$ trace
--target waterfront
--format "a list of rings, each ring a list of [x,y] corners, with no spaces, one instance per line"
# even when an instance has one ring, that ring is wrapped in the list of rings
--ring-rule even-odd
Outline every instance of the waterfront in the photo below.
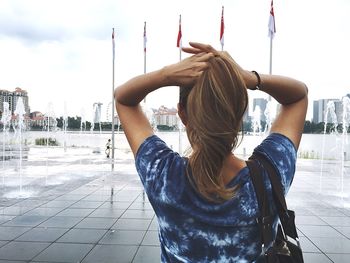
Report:
[[[298,153],[300,158],[315,159],[324,159],[341,160],[344,156],[345,151],[345,160],[350,160],[350,134],[339,134],[303,134]],[[108,139],[112,138],[111,132],[107,132],[73,131],[65,133],[61,131],[54,132],[40,131],[29,131],[23,133],[22,141],[27,145],[34,148],[36,138],[52,138],[56,139],[59,145],[58,147],[64,147],[64,145],[69,148],[99,148],[104,149]],[[262,133],[261,134],[251,135],[245,134],[242,142],[235,152],[239,155],[249,155],[253,150],[266,136],[266,134]],[[165,141],[168,145],[176,151],[179,149],[179,132],[156,132],[157,135]],[[115,147],[121,151],[128,152],[129,147],[123,132],[115,131]],[[181,133],[182,141],[182,148],[185,149],[189,147],[189,145],[185,131]],[[12,132],[8,135],[10,143],[16,143]],[[0,133],[0,145],[2,144],[3,138],[3,133]]]
[[[298,151],[298,157],[307,159],[341,160],[345,158],[345,160],[350,161],[350,134],[303,134]],[[251,154],[256,146],[268,135],[261,132],[261,134],[251,135],[244,135],[241,143],[235,151],[236,154],[245,157]],[[164,133],[162,132],[157,134],[169,145],[173,146],[174,150],[178,150],[179,140],[178,133]],[[185,148],[190,147],[186,136],[183,132],[182,141]],[[118,137],[121,142],[125,141],[122,134],[122,138]]]
[[[1,187],[0,195],[7,198],[28,197],[40,194],[42,190],[55,185],[61,185],[66,182],[97,177],[111,172],[113,164],[117,173],[124,169],[119,163],[128,162],[133,162],[133,157],[123,132],[115,132],[115,161],[107,158],[105,153],[107,140],[111,138],[111,132],[96,133],[88,132],[70,132],[64,133],[60,131],[55,132],[39,131],[30,131],[22,133],[22,142],[21,149],[13,133],[7,134],[8,140],[1,155]],[[312,173],[317,177],[317,187],[320,191],[325,189],[334,193],[342,193],[344,188],[344,177],[350,177],[350,164],[350,135],[343,136],[342,134],[316,135],[304,134],[298,151],[299,161],[311,159],[314,165]],[[259,135],[245,135],[241,143],[234,153],[244,159],[248,158],[256,146],[265,138],[265,134]],[[179,147],[179,132],[157,132],[156,134],[161,138],[172,148],[177,152]],[[35,145],[35,140],[39,138],[51,138],[57,141],[58,146]],[[182,150],[188,148],[189,144],[184,131],[181,135]],[[333,185],[332,189],[328,189],[327,185]]]

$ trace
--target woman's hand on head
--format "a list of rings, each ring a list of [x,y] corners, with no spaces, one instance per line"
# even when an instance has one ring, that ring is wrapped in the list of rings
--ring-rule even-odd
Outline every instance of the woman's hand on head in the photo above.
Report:
[[[224,56],[230,59],[234,63],[236,67],[239,71],[248,89],[254,89],[256,85],[257,80],[255,75],[250,71],[243,69],[231,56],[227,51],[218,51],[210,45],[208,44],[199,43],[195,42],[189,42],[190,47],[183,47],[182,50],[187,53],[194,54],[199,54],[204,52],[207,53],[211,53],[215,56]]]
[[[208,60],[214,56],[212,53],[203,52],[199,52],[177,63],[167,66],[163,68],[163,73],[169,85],[181,86],[185,87],[188,86],[192,86],[200,76],[207,67],[208,69]]]
[[[189,42],[190,47],[183,47],[182,50],[187,53],[194,54],[203,53],[211,53],[215,56],[219,54],[219,51],[218,51],[210,45],[208,44],[199,43],[195,42]]]

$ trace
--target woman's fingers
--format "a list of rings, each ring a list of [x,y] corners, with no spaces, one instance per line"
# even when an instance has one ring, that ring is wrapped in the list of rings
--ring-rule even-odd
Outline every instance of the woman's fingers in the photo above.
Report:
[[[204,52],[208,53],[212,53],[215,55],[219,54],[218,53],[218,51],[211,46],[211,45],[194,42],[189,42],[190,46],[191,47],[183,47],[182,50],[187,53],[194,54],[196,54]]]
[[[198,56],[198,60],[196,60],[201,62],[203,61],[207,61],[211,58],[215,56],[214,55],[213,53],[199,53],[196,55],[194,56]]]
[[[215,54],[217,53],[217,49],[216,51],[211,45],[207,44],[200,43],[196,42],[189,42],[190,46],[195,49],[204,51],[205,52],[211,52]]]
[[[215,56],[211,53],[208,53],[203,52],[193,55],[190,57],[188,59],[193,62],[206,62],[211,58]]]
[[[202,53],[203,52],[202,50],[189,47],[183,47],[182,50],[187,53],[194,54]]]

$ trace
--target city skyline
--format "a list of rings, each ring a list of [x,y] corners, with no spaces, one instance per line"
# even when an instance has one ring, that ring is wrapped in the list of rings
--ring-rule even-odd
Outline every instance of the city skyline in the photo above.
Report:
[[[40,115],[42,119],[46,116],[58,118],[77,117],[81,117],[82,119],[91,123],[106,122],[111,121],[111,109],[106,109],[105,116],[102,110],[102,102],[93,102],[93,110],[89,113],[83,111],[81,115],[77,114],[73,115],[66,112],[62,115],[56,115],[51,105],[51,112],[45,113],[39,110],[30,111],[30,97],[27,92],[27,91],[17,87],[14,91],[0,90],[0,117],[4,107],[4,102],[8,102],[9,112],[13,114],[12,118],[16,118],[15,113],[17,101],[20,96],[24,103],[25,110],[27,117],[36,117]],[[310,121],[314,123],[329,122],[343,123],[350,124],[350,93],[344,95],[341,99],[335,98],[324,98],[308,102],[312,107],[312,118],[306,118],[306,121]],[[276,113],[274,108],[277,104],[269,104],[269,99],[262,97],[254,97],[251,101],[247,109],[247,114],[243,115],[246,122],[248,116],[253,119],[257,118],[264,123],[269,118],[274,118]],[[145,108],[145,112],[151,122],[155,120],[162,125],[169,122],[173,124],[176,120],[177,108],[171,105],[162,104],[158,107]],[[153,113],[153,117],[149,116],[151,111]],[[169,120],[168,115],[172,115]],[[346,112],[344,116],[344,111]]]
[[[187,45],[188,41],[199,41],[210,44],[220,50],[220,23],[222,6],[225,6],[225,48],[243,67],[263,73],[268,73],[269,63],[269,39],[267,35],[270,0],[228,1],[203,2],[195,1],[180,1],[165,3],[161,1],[77,1],[46,1],[2,0],[0,4],[0,68],[2,75],[0,82],[0,89],[13,90],[17,87],[27,90],[31,97],[30,104],[32,111],[46,111],[51,102],[57,115],[63,115],[66,107],[69,115],[81,115],[83,111],[87,112],[92,111],[94,102],[103,102],[102,111],[106,112],[111,101],[112,89],[112,44],[111,39],[112,27],[116,30],[115,42],[116,50],[115,88],[131,77],[144,73],[144,40],[143,36],[144,22],[147,21],[147,72],[179,60],[179,51],[176,47],[179,14],[182,14],[182,44]],[[347,63],[350,59],[350,36],[349,19],[350,3],[344,0],[336,0],[331,3],[324,0],[296,1],[289,2],[274,0],[274,6],[277,31],[273,41],[273,73],[294,77],[303,81],[308,85],[310,101],[326,98],[341,99],[350,89],[350,85],[347,76]],[[155,109],[163,104],[170,107],[176,107],[178,87],[168,87],[149,95],[146,102]],[[264,96],[259,92],[249,92],[252,98]],[[312,102],[309,106],[308,119],[312,119]]]

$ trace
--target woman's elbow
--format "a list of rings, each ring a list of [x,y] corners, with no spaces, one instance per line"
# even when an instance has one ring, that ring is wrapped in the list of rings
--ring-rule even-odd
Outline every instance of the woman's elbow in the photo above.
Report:
[[[302,83],[302,87],[300,88],[303,88],[299,90],[302,91],[298,94],[300,94],[299,100],[303,100],[308,101],[308,88],[306,84],[304,83]]]
[[[305,94],[306,98],[308,95],[308,87],[304,82]]]
[[[119,102],[120,100],[120,93],[118,88],[115,88],[114,91],[114,97],[115,103]]]

